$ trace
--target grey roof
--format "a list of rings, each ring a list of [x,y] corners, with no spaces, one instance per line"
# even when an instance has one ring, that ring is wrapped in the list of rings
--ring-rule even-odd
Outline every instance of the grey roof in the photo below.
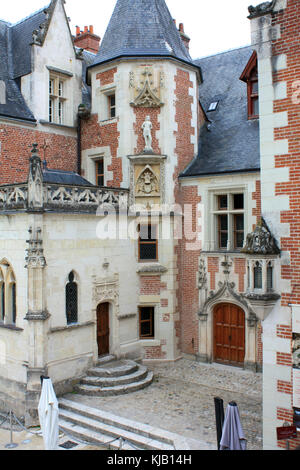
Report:
[[[36,121],[35,117],[27,105],[20,90],[20,78],[31,73],[32,70],[31,45],[33,41],[33,32],[38,31],[42,34],[41,38],[45,36],[48,27],[51,20],[56,0],[52,0],[48,5],[24,19],[15,24],[11,24],[0,19],[0,81],[5,81],[6,95],[6,104],[0,104],[0,115],[6,117],[32,121]],[[90,104],[90,90],[85,81],[85,71],[87,66],[93,62],[95,55],[91,55],[84,51],[82,64],[84,69],[83,78],[83,97],[82,99],[85,104]],[[40,28],[41,24],[45,27]]]
[[[247,85],[239,79],[253,52],[252,47],[244,47],[197,60],[196,62],[202,67],[203,82],[200,86],[200,101],[210,123],[205,124],[201,129],[198,154],[180,176],[202,176],[212,174],[253,171],[259,171],[260,167],[259,134],[259,120],[248,120],[247,101]],[[216,111],[207,112],[210,104],[219,101]]]
[[[75,185],[78,186],[93,186],[91,183],[76,173],[68,171],[49,169],[44,167],[43,172],[43,180],[45,183],[54,184]]]
[[[95,60],[94,66],[118,57],[159,56],[170,57],[174,57],[186,62],[193,63],[189,54],[181,39],[177,29],[164,0],[118,0]]]
[[[0,114],[7,117],[21,119],[34,120],[34,117],[26,104],[24,99],[20,91],[19,85],[17,80],[13,80],[13,66],[11,50],[10,35],[10,24],[0,20],[0,80],[5,83],[6,101],[4,104],[0,104]]]

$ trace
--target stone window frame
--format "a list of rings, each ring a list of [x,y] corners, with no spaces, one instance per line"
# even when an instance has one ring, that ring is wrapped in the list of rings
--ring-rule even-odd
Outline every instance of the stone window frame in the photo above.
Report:
[[[67,326],[71,326],[78,325],[79,323],[79,278],[77,274],[74,270],[71,270],[68,275],[65,284],[65,318],[66,324]],[[76,321],[70,322],[68,320],[68,314],[67,309],[68,311],[67,304],[67,287],[70,283],[70,276],[73,275],[73,279],[72,283],[76,284],[77,291],[76,294],[77,297],[76,302],[77,306],[76,311]]]
[[[2,279],[0,279],[1,291],[1,304],[0,309],[1,313],[0,324],[7,326],[15,326],[17,321],[17,283],[15,273],[10,263],[3,259],[0,263],[0,267],[1,275]],[[2,310],[4,305],[4,311]],[[4,300],[3,297],[3,293],[4,295]]]
[[[68,125],[70,123],[69,94],[69,89],[70,75],[67,75],[62,72],[56,72],[49,69],[48,91],[49,101],[47,117],[48,115],[48,122],[51,124],[64,125]],[[60,88],[60,84],[63,84],[63,90],[61,94]],[[62,114],[60,117],[60,107],[61,106]],[[51,90],[51,82],[53,82],[53,87]],[[52,116],[49,114],[52,108]]]
[[[247,259],[247,291],[254,294],[261,295],[272,293],[274,292],[275,282],[275,258],[266,257],[260,256],[252,256]],[[260,288],[255,286],[255,268],[258,262],[261,269],[262,283]],[[272,288],[268,286],[270,286],[270,270],[268,273],[268,268],[272,267],[271,276],[272,276],[271,283]]]
[[[210,249],[206,251],[228,252],[227,251],[239,252],[244,247],[235,247],[234,238],[235,238],[234,233],[235,215],[244,215],[244,243],[247,234],[248,204],[248,192],[245,185],[238,185],[223,188],[209,189],[209,212],[208,235]],[[229,200],[233,200],[232,196],[236,194],[243,194],[244,200],[244,208],[235,210],[229,205],[226,210],[220,209],[218,206],[218,197],[226,194]],[[227,214],[229,220],[228,229],[228,240],[227,247],[221,248],[219,241],[219,216],[223,215]]]

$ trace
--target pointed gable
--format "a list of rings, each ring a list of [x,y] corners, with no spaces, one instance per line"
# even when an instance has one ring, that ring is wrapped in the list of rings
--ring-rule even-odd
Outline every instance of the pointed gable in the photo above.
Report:
[[[118,0],[109,24],[93,66],[121,57],[152,56],[160,56],[176,58],[185,62],[192,63],[192,60],[180,37],[179,33],[167,7],[165,0]]]

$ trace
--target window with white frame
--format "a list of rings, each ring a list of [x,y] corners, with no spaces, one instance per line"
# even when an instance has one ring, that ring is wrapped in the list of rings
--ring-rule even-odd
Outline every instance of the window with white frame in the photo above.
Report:
[[[213,204],[214,243],[214,249],[219,250],[238,250],[243,249],[245,233],[245,194],[241,191],[233,191],[231,192],[221,192],[213,195],[214,199]]]
[[[67,81],[63,76],[51,74],[49,78],[49,111],[48,116],[50,124],[51,123],[61,124],[62,125],[66,123],[65,114],[66,116],[67,97],[66,93]]]

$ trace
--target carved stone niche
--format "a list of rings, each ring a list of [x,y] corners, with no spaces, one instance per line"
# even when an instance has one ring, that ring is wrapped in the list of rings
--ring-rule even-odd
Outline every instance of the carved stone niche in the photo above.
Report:
[[[131,162],[130,169],[130,197],[129,206],[138,208],[140,210],[151,210],[152,207],[159,208],[165,201],[165,162],[166,156],[154,155],[146,155],[133,156],[128,156]]]
[[[266,318],[273,309],[280,296],[275,290],[276,287],[274,283],[275,276],[274,275],[276,264],[276,260],[280,253],[277,243],[263,219],[262,219],[253,232],[247,235],[246,244],[242,251],[247,257],[247,292],[244,296],[250,304],[257,315],[262,321]]]
[[[148,66],[145,66],[139,78],[139,82],[137,86],[135,86],[135,73],[130,71],[129,87],[134,90],[134,100],[130,103],[132,107],[157,108],[164,106],[160,98],[160,91],[162,87],[162,76],[160,72],[160,80],[156,76],[157,86],[155,86],[154,81],[154,73],[152,68]]]

